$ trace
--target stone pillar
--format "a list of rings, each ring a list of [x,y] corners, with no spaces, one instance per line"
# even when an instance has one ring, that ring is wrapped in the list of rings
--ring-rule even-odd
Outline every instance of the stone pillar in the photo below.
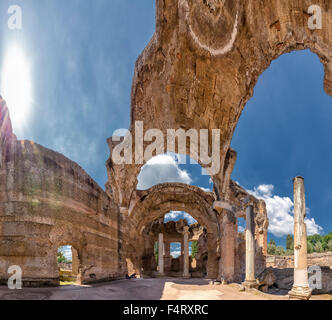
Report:
[[[167,241],[165,242],[164,243],[164,252],[165,256],[170,256],[170,243],[171,242]]]
[[[306,300],[310,299],[312,291],[309,287],[308,279],[307,264],[307,236],[306,225],[304,221],[306,214],[305,194],[304,185],[304,179],[301,177],[296,177],[293,182],[294,182],[294,282],[292,290],[289,293],[289,298],[292,299]]]
[[[172,244],[168,241],[165,241],[164,244],[164,272],[170,272],[171,270],[171,258],[172,260],[170,246]]]
[[[159,233],[158,246],[158,270],[160,275],[163,275],[164,273],[164,248],[163,237],[163,233]]]
[[[189,227],[187,226],[184,227],[183,248],[183,277],[186,278],[190,278],[189,269],[189,244],[188,240],[189,234]]]
[[[72,257],[72,274],[73,276],[77,276],[79,272],[79,265],[80,263],[77,250],[73,247],[71,247]]]
[[[260,274],[266,269],[267,247],[267,233],[269,224],[269,220],[267,214],[266,204],[264,200],[259,200],[257,207],[258,208],[254,208],[255,222],[255,237],[256,241],[255,266],[255,270],[256,274]]]
[[[246,276],[245,281],[243,285],[248,288],[257,288],[258,286],[255,276],[255,228],[254,213],[253,206],[249,205],[246,210]]]
[[[235,215],[231,212],[224,209],[223,216],[221,226],[222,233],[221,242],[221,248],[220,269],[219,274],[220,272],[220,280],[226,283],[233,282],[235,279],[235,253],[237,233],[236,226],[237,225]]]
[[[218,268],[219,270],[218,263],[218,258],[217,251],[219,246],[218,241],[218,235],[213,234],[208,232],[207,237],[207,247],[208,251],[207,270],[207,276],[205,276],[209,279],[217,279],[218,277]]]

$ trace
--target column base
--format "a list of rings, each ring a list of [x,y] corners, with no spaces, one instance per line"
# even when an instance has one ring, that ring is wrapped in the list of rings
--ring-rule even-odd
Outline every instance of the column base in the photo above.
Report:
[[[242,284],[243,287],[247,289],[258,289],[259,285],[256,280],[245,280]]]
[[[308,287],[297,286],[293,286],[292,290],[288,293],[290,301],[291,300],[309,300],[312,294],[312,289],[311,289]]]
[[[183,273],[182,278],[187,279],[191,278],[191,275],[189,274],[184,274]]]

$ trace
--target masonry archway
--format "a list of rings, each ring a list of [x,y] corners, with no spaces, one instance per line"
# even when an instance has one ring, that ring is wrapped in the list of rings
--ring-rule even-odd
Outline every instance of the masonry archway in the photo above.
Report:
[[[156,32],[136,63],[132,89],[130,132],[134,142],[136,121],[142,121],[144,125],[143,133],[152,128],[158,128],[166,138],[167,129],[199,130],[204,129],[211,131],[216,128],[220,128],[220,171],[213,176],[217,197],[222,199],[227,198],[227,189],[229,185],[229,177],[233,168],[235,155],[230,151],[230,143],[242,111],[253,94],[253,90],[260,76],[269,66],[273,60],[285,53],[296,50],[309,49],[318,55],[325,68],[325,77],[324,86],[327,93],[332,95],[332,63],[330,26],[331,2],[326,0],[317,1],[322,11],[323,29],[309,29],[308,21],[312,15],[309,11],[309,4],[305,1],[289,1],[281,6],[280,1],[265,2],[253,1],[228,1],[221,3],[205,1],[193,4],[189,1],[167,0],[168,5],[164,6],[164,1],[157,1]],[[115,166],[111,159],[108,163],[109,185],[114,185],[113,192],[120,207],[128,208],[132,193],[136,189],[137,179],[141,166],[132,162],[131,166]],[[114,146],[109,139],[110,151]],[[206,32],[205,26],[209,26],[209,32]],[[187,145],[187,155],[191,154]],[[168,23],[164,24],[166,18]]]
[[[59,278],[59,285],[81,284],[80,267],[80,259],[76,248],[69,244],[58,246],[57,251],[57,262]]]
[[[158,219],[163,219],[164,215],[171,211],[183,211],[187,212],[202,226],[206,228],[208,235],[209,250],[208,273],[210,277],[218,277],[218,257],[217,248],[220,233],[217,214],[213,209],[213,203],[215,199],[214,193],[204,191],[200,188],[179,183],[165,183],[153,187],[147,190],[141,191],[136,191],[136,201],[132,204],[127,216],[126,242],[129,249],[128,253],[132,260],[135,260],[132,248],[136,246],[136,255],[142,257],[144,249],[143,234],[145,228]],[[141,268],[139,260],[137,269],[138,272]]]

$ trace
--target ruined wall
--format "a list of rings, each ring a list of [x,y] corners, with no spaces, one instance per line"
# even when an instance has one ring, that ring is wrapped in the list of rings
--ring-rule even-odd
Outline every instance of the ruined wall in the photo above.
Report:
[[[332,252],[326,252],[322,253],[316,253],[308,254],[307,258],[308,262],[308,266],[322,266],[331,267],[332,269]],[[266,261],[267,267],[280,268],[294,268],[294,257],[292,256],[274,256],[271,255],[267,256]]]
[[[12,133],[7,107],[2,99],[0,104],[1,152],[0,179],[0,280],[5,281],[8,277],[7,268],[13,264],[22,267],[24,283],[32,285],[37,284],[58,284],[58,271],[56,255],[58,246],[71,245],[77,250],[80,263],[79,268],[81,281],[85,283],[119,276],[118,245],[118,208],[98,185],[88,176],[86,172],[75,163],[60,154],[50,150],[30,141],[19,141]]]

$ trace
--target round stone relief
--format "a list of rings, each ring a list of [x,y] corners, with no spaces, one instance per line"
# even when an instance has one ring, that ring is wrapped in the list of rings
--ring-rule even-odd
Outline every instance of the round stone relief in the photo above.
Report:
[[[184,19],[187,25],[187,30],[196,46],[208,52],[214,56],[223,55],[227,53],[232,49],[238,33],[240,14],[240,7],[239,0],[179,0],[180,19]]]

